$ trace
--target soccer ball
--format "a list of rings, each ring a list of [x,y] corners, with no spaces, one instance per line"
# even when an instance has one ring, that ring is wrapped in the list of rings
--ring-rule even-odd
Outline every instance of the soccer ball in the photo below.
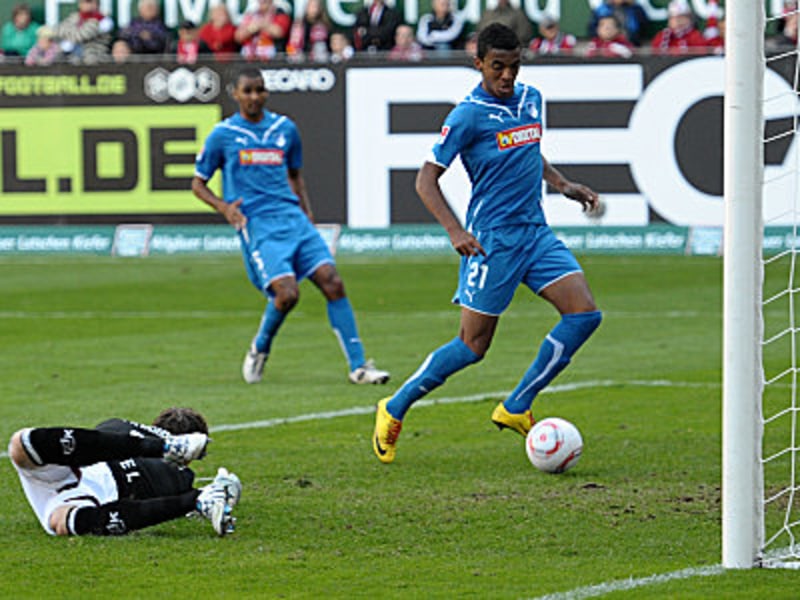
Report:
[[[570,422],[560,418],[550,417],[536,423],[529,432],[526,439],[526,452],[532,464],[539,470],[550,473],[561,473],[571,468],[578,462],[583,450],[583,442],[579,430]]]

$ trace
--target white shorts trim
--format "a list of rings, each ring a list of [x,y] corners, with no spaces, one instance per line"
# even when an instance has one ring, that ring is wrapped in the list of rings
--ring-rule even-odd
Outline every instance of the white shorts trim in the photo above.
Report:
[[[534,292],[538,295],[545,289],[551,285],[567,277],[577,273],[583,273],[583,269],[578,269],[568,272],[564,273],[550,281],[545,284]]]

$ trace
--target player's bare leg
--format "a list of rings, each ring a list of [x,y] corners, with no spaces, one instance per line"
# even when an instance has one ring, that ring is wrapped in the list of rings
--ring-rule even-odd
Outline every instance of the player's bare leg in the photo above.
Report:
[[[484,357],[490,346],[495,333],[499,317],[478,312],[462,307],[460,324],[459,337],[477,356]]]
[[[8,449],[10,458],[14,464],[21,468],[30,470],[40,466],[33,462],[24,448],[22,441],[23,429],[14,433],[11,438]]]
[[[568,314],[597,311],[597,307],[587,281],[582,272],[571,274],[548,286],[539,292],[540,296],[552,304],[562,315]]]

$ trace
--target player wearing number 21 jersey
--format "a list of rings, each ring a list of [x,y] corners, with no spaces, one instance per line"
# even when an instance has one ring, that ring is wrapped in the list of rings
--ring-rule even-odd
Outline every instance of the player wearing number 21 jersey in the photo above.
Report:
[[[512,96],[507,99],[499,99],[486,92],[480,84],[447,116],[439,138],[427,160],[444,168],[448,167],[459,154],[472,184],[472,193],[466,218],[466,230],[479,231],[503,225],[544,224],[545,220],[541,207],[541,186],[532,184],[542,179],[543,163],[539,146],[542,135],[541,106],[541,94],[534,88],[517,82]]]
[[[539,147],[542,136],[542,97],[535,88],[515,82],[521,63],[521,48],[516,34],[509,28],[495,22],[480,32],[475,65],[483,80],[448,115],[432,151],[417,175],[417,191],[425,205],[448,233],[454,249],[461,255],[459,283],[454,302],[462,306],[458,337],[429,354],[414,374],[391,396],[378,402],[372,449],[383,463],[393,462],[404,415],[414,402],[442,384],[448,376],[482,359],[490,346],[500,314],[507,308],[519,284],[523,284],[556,307],[562,318],[541,343],[538,354],[510,396],[495,408],[491,418],[496,425],[526,435],[533,423],[531,404],[538,393],[569,364],[572,356],[600,324],[601,317],[577,260],[547,226],[541,204],[543,180],[570,199],[593,211],[598,205],[598,195],[585,185],[569,181],[544,158]],[[459,155],[473,187],[464,226],[458,221],[442,192],[438,179]]]

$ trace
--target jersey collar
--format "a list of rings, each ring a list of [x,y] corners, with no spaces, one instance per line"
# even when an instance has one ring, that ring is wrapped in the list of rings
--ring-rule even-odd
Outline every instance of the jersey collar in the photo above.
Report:
[[[502,110],[514,118],[520,118],[528,95],[528,88],[519,82],[515,83],[514,93],[509,99],[502,99],[492,95],[485,91],[479,83],[466,100],[474,103]]]

